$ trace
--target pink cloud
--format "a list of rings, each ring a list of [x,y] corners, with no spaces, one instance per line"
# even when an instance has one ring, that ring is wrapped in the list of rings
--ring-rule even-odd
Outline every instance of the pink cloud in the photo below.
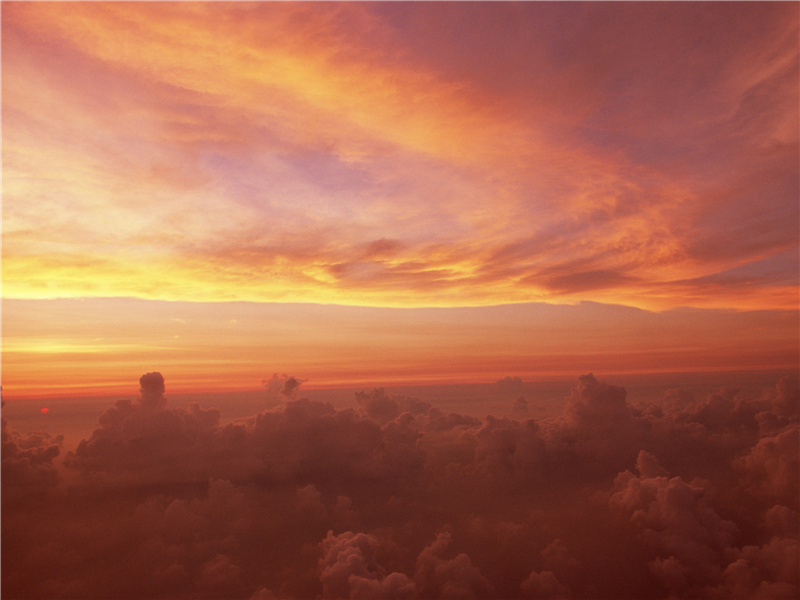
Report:
[[[3,593],[16,597],[163,596],[283,598],[594,597],[780,597],[797,592],[797,433],[796,386],[786,379],[759,397],[719,392],[702,401],[676,391],[654,406],[633,406],[624,389],[585,375],[578,380],[560,419],[519,421],[448,414],[419,399],[390,395],[381,389],[359,394],[354,400],[359,412],[303,399],[290,401],[239,422],[223,425],[215,409],[170,408],[162,392],[163,379],[151,373],[142,379],[142,399],[118,402],[102,415],[94,433],[59,462],[59,439],[45,434],[23,435],[3,426]]]
[[[300,4],[256,7],[131,5],[110,8],[91,5],[65,10],[57,5],[10,5],[3,14],[4,122],[4,267],[8,293],[18,297],[113,295],[192,300],[219,299],[425,305],[597,299],[653,308],[683,306],[792,307],[797,266],[780,257],[797,249],[797,143],[797,14],[793,6],[777,5],[635,5],[405,6],[346,4],[325,10]],[[145,277],[152,259],[167,267],[174,276],[154,290]],[[751,267],[744,296],[737,269]],[[464,45],[465,30],[479,42]]]

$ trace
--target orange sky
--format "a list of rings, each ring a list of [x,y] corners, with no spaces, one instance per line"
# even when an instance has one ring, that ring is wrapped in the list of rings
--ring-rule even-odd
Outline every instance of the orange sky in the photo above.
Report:
[[[155,368],[182,386],[252,387],[277,370],[322,384],[374,380],[483,380],[506,374],[788,366],[798,363],[798,5],[791,3],[74,3],[2,3],[2,207],[3,387],[8,396],[117,385]],[[192,332],[175,330],[186,312],[196,321]]]

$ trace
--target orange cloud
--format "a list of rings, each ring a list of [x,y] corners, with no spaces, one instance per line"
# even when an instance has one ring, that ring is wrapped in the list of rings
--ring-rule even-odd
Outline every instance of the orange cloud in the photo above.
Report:
[[[627,21],[603,7],[465,7],[363,5],[126,3],[34,4],[9,4],[3,9],[4,145],[3,277],[5,297],[108,296],[205,300],[305,301],[384,306],[455,306],[537,301],[572,302],[589,299],[662,310],[681,305],[751,308],[796,308],[796,282],[751,268],[797,248],[797,230],[785,224],[797,218],[797,149],[790,126],[796,122],[796,49],[786,44],[792,30],[781,18],[790,9],[623,8]],[[728,11],[739,28],[714,44],[698,43],[691,35],[693,21],[716,18],[715,10]],[[596,26],[571,42],[548,25],[565,18],[582,34],[588,17]],[[747,290],[721,274],[740,267],[752,270]],[[458,27],[475,33],[474,47],[461,48],[454,35]],[[642,25],[635,36],[619,36],[618,28],[635,21]],[[797,262],[783,261],[784,276],[797,272]],[[441,34],[431,38],[430,18],[441,26]],[[152,272],[170,273],[155,285]]]
[[[685,309],[654,313],[626,307],[587,303],[563,306],[536,303],[473,308],[377,308],[311,304],[224,302],[209,303],[151,301],[127,298],[90,298],[50,300],[3,300],[3,391],[9,398],[121,391],[130,373],[158,369],[170,373],[171,389],[182,392],[234,389],[254,390],[274,372],[291,373],[307,381],[309,387],[420,382],[495,381],[511,372],[530,379],[572,375],[590,369],[607,373],[783,369],[797,365],[797,311],[748,311]]]

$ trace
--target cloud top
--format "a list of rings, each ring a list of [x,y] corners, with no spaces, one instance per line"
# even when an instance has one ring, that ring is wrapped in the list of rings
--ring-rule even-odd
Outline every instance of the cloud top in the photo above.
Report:
[[[634,405],[624,389],[585,375],[578,379],[560,418],[543,421],[469,417],[442,411],[421,399],[390,394],[380,389],[358,393],[350,410],[306,399],[290,399],[245,420],[222,424],[215,409],[166,407],[163,376],[147,373],[139,401],[120,400],[103,414],[93,434],[59,460],[61,439],[45,434],[20,434],[3,420],[3,594],[20,598],[150,597],[333,598],[649,598],[794,597],[798,591],[798,385],[788,378],[755,397],[724,390],[699,400],[677,389],[653,405]]]

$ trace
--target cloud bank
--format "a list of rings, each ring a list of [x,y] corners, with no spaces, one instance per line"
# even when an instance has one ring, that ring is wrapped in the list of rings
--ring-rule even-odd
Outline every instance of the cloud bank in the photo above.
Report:
[[[140,398],[120,401],[103,413],[92,435],[65,453],[60,438],[43,433],[22,434],[2,420],[2,594],[11,598],[787,598],[798,595],[798,381],[785,378],[756,398],[725,389],[701,399],[679,389],[648,407],[631,404],[624,388],[603,383],[590,374],[578,378],[560,418],[539,422],[523,417],[524,402],[513,401],[520,419],[476,418],[442,411],[417,398],[389,394],[382,388],[358,393],[350,410],[296,397],[298,379],[275,375],[269,384],[284,398],[280,405],[238,422],[222,423],[216,409],[168,407],[163,376],[152,372],[142,376]],[[515,377],[497,383],[515,390]]]

